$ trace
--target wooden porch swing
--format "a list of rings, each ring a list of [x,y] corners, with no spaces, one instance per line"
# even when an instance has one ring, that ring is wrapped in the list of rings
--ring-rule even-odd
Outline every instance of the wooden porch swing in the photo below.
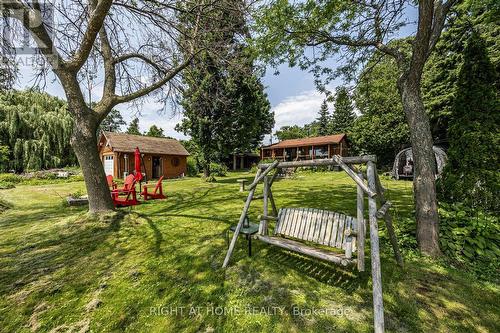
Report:
[[[259,231],[256,238],[268,244],[344,266],[353,265],[357,266],[358,271],[365,271],[365,235],[366,231],[364,215],[364,194],[368,195],[368,208],[371,251],[371,261],[373,288],[374,320],[375,332],[384,332],[384,323],[379,244],[378,227],[378,219],[384,219],[397,262],[402,268],[403,264],[389,210],[391,203],[385,200],[384,193],[376,169],[376,156],[343,157],[336,155],[332,159],[310,160],[286,162],[276,161],[270,164],[260,164],[253,183],[248,187],[249,193],[231,242],[222,267],[227,267],[239,234],[253,198],[257,185],[262,181],[264,186],[263,191],[263,214],[259,216]],[[278,211],[275,204],[271,188],[278,172],[271,176],[268,175],[272,170],[287,168],[339,165],[357,184],[357,218],[330,211],[313,208],[283,208]],[[366,176],[352,169],[353,164],[366,164]],[[333,251],[304,244],[303,241],[338,249]],[[269,236],[268,221],[276,221],[273,233]],[[272,215],[267,214],[271,203]],[[377,200],[380,206],[377,211]],[[352,255],[357,252],[356,258]]]

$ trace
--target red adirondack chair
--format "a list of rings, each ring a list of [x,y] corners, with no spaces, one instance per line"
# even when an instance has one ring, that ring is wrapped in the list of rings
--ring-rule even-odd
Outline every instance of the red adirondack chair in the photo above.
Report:
[[[112,175],[109,175],[105,178],[107,179],[108,187],[114,190],[115,189],[117,189],[117,184],[114,182],[113,177]]]
[[[143,186],[143,192],[140,194],[143,196],[144,200],[157,199],[163,199],[167,198],[163,195],[162,186],[162,181],[164,177],[162,176],[161,176],[156,185],[153,192],[152,193],[148,193],[147,188],[147,184]]]
[[[110,192],[115,206],[128,206],[140,204],[138,202],[135,187],[136,181],[134,175],[128,175],[125,180],[124,187],[120,189],[114,189]]]

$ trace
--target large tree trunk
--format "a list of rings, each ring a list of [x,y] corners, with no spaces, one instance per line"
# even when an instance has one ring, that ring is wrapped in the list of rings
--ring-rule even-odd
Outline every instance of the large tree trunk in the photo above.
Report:
[[[96,133],[98,122],[92,111],[88,112],[83,112],[76,114],[74,121],[74,130],[71,139],[71,144],[76,155],[84,177],[89,201],[89,213],[100,213],[114,210],[114,206],[111,197],[102,163],[99,157],[97,145]]]
[[[439,219],[436,194],[435,179],[435,159],[433,149],[433,142],[429,119],[425,111],[420,92],[420,85],[418,80],[411,80],[411,75],[410,78],[402,78],[398,83],[399,88],[402,99],[403,107],[410,129],[410,134],[413,153],[414,165],[414,181],[413,181],[417,228],[417,239],[420,250],[424,253],[433,256],[441,254],[439,247]]]
[[[211,177],[209,176],[211,175],[210,168],[210,163],[205,162],[203,165],[203,174],[205,178]]]

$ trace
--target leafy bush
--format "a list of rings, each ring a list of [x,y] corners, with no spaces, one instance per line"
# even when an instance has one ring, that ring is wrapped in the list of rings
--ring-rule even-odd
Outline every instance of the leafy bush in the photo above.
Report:
[[[199,172],[198,166],[196,161],[194,157],[189,156],[187,159],[187,175],[190,176],[197,176]]]
[[[68,194],[68,196],[74,199],[78,199],[83,197],[84,195],[84,193],[80,190],[78,190],[72,193]]]
[[[15,184],[11,182],[5,181],[0,181],[0,189],[10,189],[15,187]]]
[[[18,175],[11,173],[3,173],[1,174],[0,175],[0,182],[3,182],[15,184],[19,183],[22,181],[22,177],[21,177]]]
[[[480,210],[468,208],[462,204],[442,204],[439,210],[441,218],[440,231],[440,243],[442,251],[455,262],[467,269],[485,274],[492,273],[500,269],[500,229],[499,218],[494,215],[486,213]]]
[[[210,163],[210,173],[215,176],[223,177],[227,175],[228,171],[227,165],[215,163]]]
[[[204,180],[207,182],[216,182],[216,178],[215,178],[214,174],[210,174],[208,177],[204,177]]]

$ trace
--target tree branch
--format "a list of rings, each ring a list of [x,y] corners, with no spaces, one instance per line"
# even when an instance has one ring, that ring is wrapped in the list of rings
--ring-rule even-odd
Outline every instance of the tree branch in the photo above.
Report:
[[[146,95],[158,89],[164,85],[177,75],[181,71],[188,66],[191,61],[194,57],[194,54],[187,59],[176,67],[170,70],[163,78],[148,86],[126,95],[120,96],[115,95],[112,100],[112,106],[122,103],[128,102]]]
[[[31,33],[40,51],[45,57],[54,70],[55,73],[59,76],[61,69],[65,67],[66,63],[57,50],[46,28],[41,15],[40,10],[33,9],[17,0],[2,3],[3,8],[10,9],[5,15],[19,21],[27,31]],[[34,5],[38,5],[37,1]],[[28,13],[28,16],[23,14]]]
[[[430,36],[428,52],[427,58],[433,50],[440,36],[444,26],[446,19],[448,13],[452,6],[458,2],[458,0],[449,0],[444,3],[441,1],[436,1],[435,5],[431,36]]]
[[[78,71],[83,65],[88,58],[93,46],[97,36],[102,27],[103,27],[104,21],[111,7],[113,0],[94,0],[91,5],[92,13],[89,20],[87,29],[85,33],[79,49],[73,57],[68,63],[68,67],[74,70]]]

